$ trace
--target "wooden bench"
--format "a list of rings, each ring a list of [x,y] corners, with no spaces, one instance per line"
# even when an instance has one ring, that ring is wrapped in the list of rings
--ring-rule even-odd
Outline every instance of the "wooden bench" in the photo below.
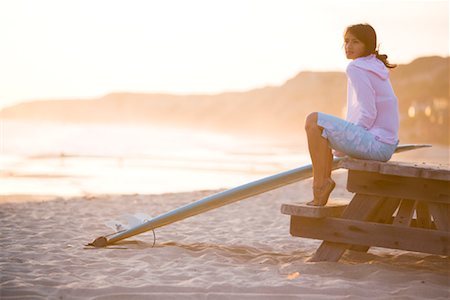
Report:
[[[294,236],[324,240],[310,261],[338,261],[347,249],[362,251],[366,251],[372,246],[414,251],[448,256],[450,252],[450,237],[449,230],[450,208],[450,170],[448,166],[394,162],[387,163],[353,159],[348,158],[341,161],[340,167],[348,169],[347,190],[355,194],[348,204],[336,203],[332,200],[324,207],[314,207],[303,204],[282,204],[281,212],[291,216],[290,233]]]

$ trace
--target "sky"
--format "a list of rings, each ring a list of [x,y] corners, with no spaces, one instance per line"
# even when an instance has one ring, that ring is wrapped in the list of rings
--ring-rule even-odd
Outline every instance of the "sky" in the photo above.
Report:
[[[342,36],[346,26],[357,23],[369,23],[376,29],[381,53],[387,53],[392,63],[406,64],[419,57],[434,55],[449,56],[449,1],[363,0],[316,0],[312,1],[288,0],[125,0],[0,0],[0,107],[37,99],[78,99],[100,97],[108,93],[119,92],[169,93],[178,94],[212,94],[229,91],[244,91],[269,85],[274,86],[280,85],[302,71],[343,71],[348,63],[342,48]]]

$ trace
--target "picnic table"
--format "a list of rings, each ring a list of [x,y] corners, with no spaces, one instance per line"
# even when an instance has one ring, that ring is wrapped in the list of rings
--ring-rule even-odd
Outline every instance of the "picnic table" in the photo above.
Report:
[[[450,170],[448,166],[399,162],[380,162],[345,158],[339,166],[348,170],[347,185],[347,190],[355,194],[349,202],[345,203],[330,199],[329,203],[324,207],[310,206],[303,203],[288,203],[282,205],[281,212],[291,216],[290,227],[290,232],[293,236],[323,240],[320,246],[310,261],[338,261],[346,250],[367,251],[373,246],[412,251],[449,256],[450,248],[449,220],[450,216]]]

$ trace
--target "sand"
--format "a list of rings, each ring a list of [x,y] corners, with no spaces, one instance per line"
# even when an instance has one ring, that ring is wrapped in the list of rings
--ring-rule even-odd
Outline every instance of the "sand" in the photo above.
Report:
[[[373,247],[368,253],[349,252],[337,263],[313,263],[308,261],[320,242],[314,240],[291,237],[289,233],[289,217],[280,213],[281,203],[310,200],[310,179],[211,211],[156,230],[156,245],[151,232],[131,238],[109,248],[94,249],[83,246],[99,236],[112,232],[104,223],[127,213],[143,212],[154,216],[216,192],[208,191],[153,195],[96,195],[88,197],[55,198],[17,199],[4,196],[0,205],[1,234],[0,299],[360,299],[449,299],[449,258],[433,255]],[[331,196],[350,199],[351,195],[345,191],[345,171],[334,175],[339,184]]]

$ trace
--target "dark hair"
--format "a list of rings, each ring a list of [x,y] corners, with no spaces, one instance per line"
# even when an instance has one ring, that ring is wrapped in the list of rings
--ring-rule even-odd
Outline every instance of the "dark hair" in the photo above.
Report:
[[[388,56],[384,54],[379,54],[377,47],[377,40],[376,33],[374,29],[371,25],[367,24],[354,24],[356,25],[351,25],[346,28],[344,35],[350,33],[353,35],[365,45],[366,51],[366,56],[371,54],[375,54],[378,59],[382,61],[387,68],[394,68],[398,65],[391,64],[387,61]]]

